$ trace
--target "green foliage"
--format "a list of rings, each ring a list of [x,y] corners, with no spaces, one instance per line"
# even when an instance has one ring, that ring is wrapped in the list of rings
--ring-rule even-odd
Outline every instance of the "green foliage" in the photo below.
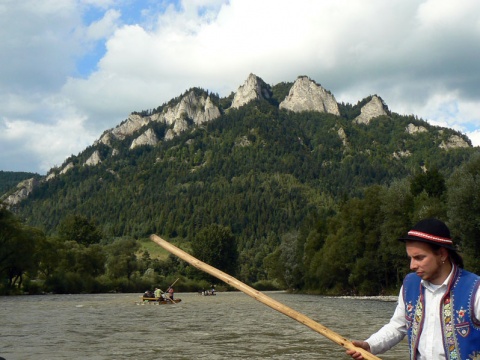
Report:
[[[220,225],[212,224],[202,229],[201,229],[192,241],[192,248],[193,256],[228,274],[235,275],[237,268],[237,264],[238,256],[236,240],[230,229]]]
[[[22,282],[25,274],[30,273],[35,274],[38,266],[38,259],[37,244],[44,240],[44,236],[39,230],[23,225],[17,217],[3,207],[0,207],[0,279],[2,280],[0,284],[0,293],[14,293],[22,286]]]
[[[442,196],[446,189],[445,180],[441,173],[437,169],[433,169],[426,172],[420,172],[419,174],[415,175],[411,182],[411,191],[414,196],[419,195],[423,190],[431,197],[438,197]]]
[[[460,244],[466,267],[480,274],[480,191],[480,154],[477,153],[467,162],[460,166],[450,178],[448,182],[448,191],[447,212],[449,221],[448,224],[453,228],[452,235],[455,242]]]
[[[134,239],[122,238],[116,240],[107,246],[107,252],[108,254],[106,263],[107,273],[112,278],[120,278],[124,277],[129,279],[137,269],[136,252],[138,249],[138,244]]]
[[[69,215],[61,221],[57,229],[59,237],[64,240],[73,240],[80,244],[89,245],[99,243],[102,238],[102,234],[97,228],[95,224],[84,216],[76,215]]]
[[[279,105],[287,96],[293,84],[292,82],[281,82],[272,87],[272,103],[276,105]]]

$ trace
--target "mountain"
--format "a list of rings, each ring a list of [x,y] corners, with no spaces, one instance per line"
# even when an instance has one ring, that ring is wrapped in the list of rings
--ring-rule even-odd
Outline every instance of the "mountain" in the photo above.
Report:
[[[306,76],[300,76],[292,83],[285,82],[270,86],[253,73],[237,91],[225,99],[200,88],[193,88],[156,109],[134,112],[117,126],[104,132],[97,141],[76,156],[70,156],[60,167],[51,169],[45,177],[35,177],[18,185],[3,196],[3,201],[29,224],[43,228],[50,234],[68,214],[80,214],[94,219],[108,236],[127,236],[142,237],[154,233],[175,237],[189,238],[205,225],[216,222],[229,227],[240,238],[241,247],[251,247],[272,234],[279,236],[295,229],[315,209],[334,208],[341,199],[361,195],[366,187],[376,184],[388,184],[433,168],[448,176],[476,150],[466,136],[451,129],[433,126],[415,116],[403,116],[390,111],[379,95],[370,95],[355,104],[337,103],[333,94]]]

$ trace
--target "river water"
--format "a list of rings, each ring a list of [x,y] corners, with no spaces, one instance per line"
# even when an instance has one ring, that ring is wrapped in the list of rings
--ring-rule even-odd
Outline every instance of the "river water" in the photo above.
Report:
[[[39,360],[68,359],[171,359],[289,359],[348,359],[342,347],[300,323],[240,292],[222,293],[215,296],[202,296],[195,293],[176,293],[176,298],[182,298],[181,303],[166,305],[141,304],[140,294],[53,295],[0,297],[0,356],[8,360],[31,359]],[[394,310],[395,302],[379,298],[343,298],[290,294],[279,292],[266,292],[265,294],[307,316],[348,339],[364,339],[388,321]],[[405,340],[380,358],[400,360],[409,358]]]

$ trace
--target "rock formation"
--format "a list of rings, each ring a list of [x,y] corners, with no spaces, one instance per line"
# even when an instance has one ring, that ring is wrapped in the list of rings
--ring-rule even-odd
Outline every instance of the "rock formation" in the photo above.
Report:
[[[409,150],[403,151],[404,150],[400,150],[393,153],[393,156],[395,159],[399,159],[409,157],[412,155],[410,151]]]
[[[126,120],[116,127],[104,133],[101,137],[95,144],[100,143],[111,146],[112,137],[120,140],[124,139],[152,122],[162,122],[171,126],[166,135],[166,140],[170,139],[189,128],[189,125],[186,119],[192,120],[194,125],[199,125],[217,118],[221,115],[219,108],[212,103],[210,96],[205,95],[201,96],[196,95],[194,90],[190,90],[185,96],[184,95],[176,105],[167,107],[161,112],[147,116],[143,116],[136,114],[131,114]],[[139,145],[136,141],[134,146],[134,143],[132,148]],[[145,141],[143,137],[141,141]]]
[[[93,154],[85,161],[84,165],[89,166],[94,166],[100,163],[101,163],[101,161],[100,154],[98,150],[95,150]]]
[[[64,174],[70,170],[74,167],[74,164],[71,162],[69,162],[60,172],[60,174]]]
[[[470,147],[470,146],[464,139],[457,135],[451,135],[447,141],[442,141],[442,143],[438,146],[441,148],[446,150],[456,148],[463,148]]]
[[[183,97],[177,105],[173,107],[169,107],[163,112],[159,114],[151,116],[152,120],[162,122],[164,122],[169,125],[173,125],[178,121],[187,118],[192,120],[194,124],[199,125],[217,118],[221,115],[220,110],[212,102],[209,96],[207,97],[199,96],[195,95],[194,91],[190,91]]]
[[[240,86],[235,94],[234,98],[231,105],[232,108],[237,108],[250,102],[250,101],[262,99],[269,99],[271,96],[269,86],[260,78],[253,74],[250,74],[244,84]]]
[[[152,120],[148,117],[143,117],[139,115],[135,114],[131,114],[126,120],[116,127],[102,136],[99,141],[106,145],[110,146],[111,136],[121,140],[126,139],[124,138],[133,134],[133,133],[149,123]]]
[[[153,146],[157,144],[158,143],[158,139],[155,133],[152,129],[149,129],[135,139],[133,141],[130,147],[130,149],[132,149],[138,146],[147,145]]]
[[[294,112],[309,111],[314,111],[330,113],[339,116],[340,114],[337,102],[332,94],[316,83],[305,76],[300,76],[295,82],[290,90],[288,95],[280,104],[280,109],[286,109]]]
[[[425,127],[421,126],[417,126],[411,123],[406,127],[406,132],[413,135],[419,133],[428,132],[428,131]]]
[[[354,122],[358,124],[364,124],[368,125],[371,120],[376,117],[384,115],[388,115],[385,109],[384,105],[382,101],[378,96],[374,95],[370,101],[361,108],[361,114],[354,119]]]
[[[29,194],[33,191],[36,186],[38,186],[39,182],[35,177],[30,179],[24,180],[17,184],[16,190],[5,199],[4,202],[8,207],[14,205],[27,198]]]

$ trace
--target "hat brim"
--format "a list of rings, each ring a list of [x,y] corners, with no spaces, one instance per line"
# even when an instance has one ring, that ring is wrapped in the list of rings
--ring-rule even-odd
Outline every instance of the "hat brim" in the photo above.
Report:
[[[445,244],[437,242],[414,236],[413,236],[408,235],[397,239],[402,242],[409,241],[414,241],[426,243],[439,246],[448,249],[456,251],[458,250],[452,245]]]

